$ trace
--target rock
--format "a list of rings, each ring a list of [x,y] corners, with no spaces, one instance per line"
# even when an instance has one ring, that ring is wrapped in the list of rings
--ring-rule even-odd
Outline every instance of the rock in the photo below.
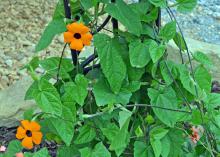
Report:
[[[200,51],[206,54],[212,61],[214,66],[211,68],[210,72],[213,78],[213,80],[220,81],[220,72],[218,68],[220,67],[220,45],[211,44],[207,43],[192,39],[188,38],[186,38],[186,41],[190,51],[193,53],[197,52],[195,51]],[[179,56],[178,47],[173,43],[175,42],[171,42],[170,41],[168,50],[169,56],[169,57],[175,61],[179,62],[181,61]],[[184,56],[186,62],[187,59],[186,54]],[[176,53],[173,53],[174,52]]]
[[[8,67],[12,67],[13,65],[13,61],[11,59],[7,59],[5,62],[5,63]]]
[[[0,127],[4,126],[9,127],[17,125],[18,121],[22,119],[23,112],[28,109],[32,108],[36,108],[35,103],[32,101],[25,101],[24,99],[25,93],[28,88],[32,82],[31,78],[29,77],[27,77],[23,79],[19,81],[18,81],[14,84],[8,88],[2,91],[0,91]]]

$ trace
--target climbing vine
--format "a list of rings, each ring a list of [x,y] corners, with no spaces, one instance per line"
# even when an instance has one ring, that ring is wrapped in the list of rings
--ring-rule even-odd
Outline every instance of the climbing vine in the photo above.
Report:
[[[168,157],[219,156],[220,142],[220,114],[219,110],[220,94],[211,93],[211,76],[209,72],[212,62],[203,52],[191,52],[187,45],[180,26],[173,13],[171,8],[184,13],[191,12],[196,5],[196,0],[176,0],[174,4],[165,0],[142,0],[138,2],[129,4],[122,0],[59,0],[51,22],[49,23],[36,47],[36,53],[48,47],[55,36],[64,33],[64,49],[60,52],[61,57],[52,57],[41,60],[35,56],[26,67],[34,82],[28,90],[25,99],[35,101],[41,112],[26,111],[24,115],[26,124],[22,121],[20,128],[17,132],[18,139],[23,139],[22,143],[18,141],[12,141],[17,150],[22,151],[21,144],[25,149],[30,149],[43,140],[54,141],[58,144],[57,157],[133,157]],[[30,152],[25,152],[23,156],[50,156],[47,147]],[[168,49],[168,42],[173,40],[179,49],[175,59],[170,59],[169,54],[173,52]],[[161,26],[161,10],[167,11],[171,21]],[[32,123],[41,128],[42,136],[36,138]],[[43,69],[41,76],[35,72],[37,68]],[[30,137],[32,144],[23,142]],[[6,155],[12,153],[15,149],[9,149]],[[70,58],[65,58],[63,54],[69,54]]]

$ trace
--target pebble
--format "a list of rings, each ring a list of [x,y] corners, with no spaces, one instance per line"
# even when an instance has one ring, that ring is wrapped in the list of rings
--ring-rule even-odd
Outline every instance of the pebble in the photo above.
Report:
[[[20,71],[21,66],[22,67],[30,61],[33,55],[37,55],[34,51],[37,43],[41,35],[45,28],[45,25],[50,21],[57,2],[57,0],[44,1],[40,0],[30,1],[31,0],[13,1],[0,1],[0,31],[1,29],[0,38],[0,90],[7,87],[15,82],[15,81],[20,79],[28,73],[24,70]],[[54,39],[55,41],[48,47],[48,51],[51,51],[53,55],[57,55],[62,50],[63,44],[58,39]],[[45,56],[45,53],[38,53],[39,57]]]
[[[8,58],[5,62],[5,63],[8,67],[12,67],[13,65],[13,61],[9,59]]]
[[[198,4],[196,8],[191,13],[185,14],[177,12],[176,10],[172,8],[173,11],[178,21],[185,36],[202,41],[214,44],[219,44],[220,46],[220,0],[198,0]],[[162,13],[164,23],[169,22],[170,20],[169,16],[165,10],[163,10]]]

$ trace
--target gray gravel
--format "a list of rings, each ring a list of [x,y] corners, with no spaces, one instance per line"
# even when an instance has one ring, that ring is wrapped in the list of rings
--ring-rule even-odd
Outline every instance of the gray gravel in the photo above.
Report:
[[[215,44],[220,44],[220,0],[198,0],[198,4],[196,8],[192,12],[187,14],[183,14],[178,12],[174,9],[172,9],[174,13],[176,16],[177,20],[180,24],[185,36],[196,39],[202,41]],[[163,18],[163,22],[168,22],[170,19],[168,15],[164,9],[162,12]]]

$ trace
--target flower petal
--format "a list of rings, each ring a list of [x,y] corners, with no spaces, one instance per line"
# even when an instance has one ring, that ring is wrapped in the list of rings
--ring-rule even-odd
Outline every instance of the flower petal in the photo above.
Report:
[[[82,28],[81,26],[81,32],[79,33],[84,34],[85,34],[89,32],[90,30],[88,27],[82,24],[81,23]]]
[[[25,137],[22,141],[22,146],[26,148],[27,149],[32,149],[33,147],[32,137]]]
[[[36,122],[35,121],[31,121],[30,123],[31,127],[31,131],[40,131],[41,126]]]
[[[35,144],[39,145],[41,142],[43,135],[41,132],[32,132],[32,139]]]
[[[67,25],[67,28],[69,32],[75,33],[79,33],[84,34],[90,31],[90,29],[82,24],[83,23],[75,23],[77,22]]]
[[[4,146],[0,146],[0,152],[5,152],[7,148]]]
[[[22,120],[21,123],[25,130],[31,130],[31,126],[29,121],[27,120]]]
[[[76,23],[69,24],[67,25],[67,29],[69,32],[76,33],[80,33],[81,27],[80,29],[80,24],[79,24],[75,22]]]
[[[91,36],[93,35],[89,33],[87,34],[83,34],[81,39],[82,39],[83,44],[88,46],[89,45],[91,44],[91,40],[93,36]]]
[[[75,39],[71,42],[70,47],[70,48],[74,50],[81,51],[83,47],[83,45],[82,40]]]
[[[69,43],[73,41],[74,37],[73,39],[73,33],[69,32],[64,32],[64,41],[65,43]]]
[[[26,135],[26,131],[23,127],[19,126],[17,129],[16,138],[19,139],[23,139]]]

